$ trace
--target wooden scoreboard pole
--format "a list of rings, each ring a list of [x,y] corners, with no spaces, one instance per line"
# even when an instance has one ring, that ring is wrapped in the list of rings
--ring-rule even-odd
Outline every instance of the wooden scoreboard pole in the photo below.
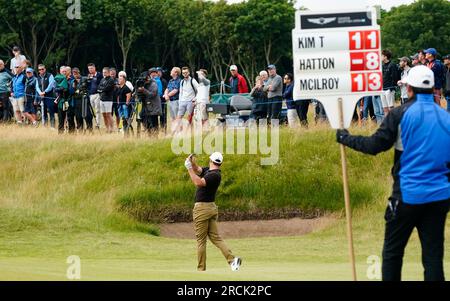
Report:
[[[345,145],[339,143],[340,148],[343,178],[343,188],[344,192],[345,206],[347,226],[347,233],[348,247],[351,266],[352,272],[353,281],[357,281],[357,276],[356,271],[354,249],[353,241],[352,220],[352,216],[350,198],[348,180],[346,152]],[[340,97],[338,100],[339,111],[340,125],[340,129],[344,129],[343,106],[342,102],[344,101]]]

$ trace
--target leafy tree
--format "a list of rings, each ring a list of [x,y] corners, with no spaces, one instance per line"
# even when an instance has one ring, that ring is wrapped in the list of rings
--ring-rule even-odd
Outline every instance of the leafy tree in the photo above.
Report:
[[[202,17],[202,24],[199,29],[202,34],[201,42],[204,57],[208,62],[211,70],[215,78],[219,81],[225,81],[228,74],[228,66],[231,66],[232,61],[230,54],[230,36],[233,35],[235,29],[234,20],[240,15],[240,6],[231,6],[226,3],[226,1],[221,1],[209,7],[209,10],[204,10]]]
[[[149,16],[153,16],[155,12],[151,12],[152,0],[103,0],[105,12],[104,16],[107,22],[111,22],[116,33],[117,41],[122,53],[122,65],[124,69],[126,69],[128,56],[130,51],[139,37],[144,34],[145,31],[149,24],[148,20]]]
[[[0,24],[0,57],[6,61],[11,55],[10,48],[15,44],[21,46],[25,55],[31,59],[34,65],[43,62],[50,66],[65,64],[84,67],[89,61],[101,66],[117,66],[130,71],[132,76],[151,66],[171,67],[188,65],[193,69],[204,68],[209,69],[213,82],[224,80],[229,76],[228,66],[236,63],[251,85],[255,76],[270,63],[278,64],[279,73],[292,70],[292,54],[291,31],[294,26],[294,0],[249,0],[230,5],[223,0],[216,1],[202,0],[81,0],[81,20],[69,20],[66,16],[68,5],[66,0],[37,1],[33,0],[0,0],[0,13],[2,17]],[[381,12],[382,47],[391,49],[397,57],[414,53],[419,49],[434,47],[442,54],[450,53],[450,28],[449,24],[450,2],[443,0],[418,0],[417,2]]]
[[[450,53],[450,2],[443,0],[420,0],[409,5],[402,5],[391,9],[391,11],[382,14],[381,26],[383,47],[391,50],[396,57],[414,54],[419,49],[425,49],[430,47],[434,47],[442,54],[446,54]]]
[[[295,22],[295,11],[293,1],[287,0],[250,0],[243,4],[242,8],[245,12],[240,15],[235,21],[235,29],[232,38],[238,48],[234,55],[234,57],[238,62],[250,81],[255,77],[259,70],[263,69],[269,64],[277,64],[283,56],[292,57],[291,33]]]
[[[45,2],[39,1],[31,1],[11,0],[9,1],[2,1],[0,8],[0,15],[4,16],[4,28],[8,31],[2,31],[0,38],[1,40],[5,39],[18,44],[22,48],[25,55],[31,58],[35,68],[39,60],[46,60],[49,56],[62,55],[58,51],[61,45],[58,42],[64,38],[63,23],[65,22],[66,4],[65,0],[50,0]]]

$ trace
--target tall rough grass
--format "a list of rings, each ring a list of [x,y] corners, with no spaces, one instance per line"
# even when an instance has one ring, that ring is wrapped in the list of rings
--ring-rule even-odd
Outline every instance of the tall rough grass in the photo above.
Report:
[[[9,126],[0,128],[0,179],[0,224],[16,231],[23,231],[29,227],[42,227],[52,231],[107,231],[111,229],[122,231],[142,231],[157,234],[157,228],[141,221],[182,220],[189,219],[195,192],[183,165],[185,156],[178,156],[172,153],[169,139],[151,140],[146,138],[125,140],[118,135],[70,136],[58,136],[55,132],[45,129],[18,128]],[[223,170],[223,181],[217,199],[219,206],[233,219],[276,217],[297,215],[312,216],[327,212],[341,212],[343,208],[343,199],[338,145],[334,141],[334,132],[325,126],[317,126],[310,129],[282,130],[280,137],[280,162],[273,166],[260,166],[260,155],[226,155]],[[377,157],[366,156],[348,151],[351,198],[354,206],[363,206],[378,199],[390,189],[389,167],[391,162],[391,154],[383,154]],[[198,161],[207,165],[207,155],[200,155]],[[373,129],[355,131],[367,134]]]

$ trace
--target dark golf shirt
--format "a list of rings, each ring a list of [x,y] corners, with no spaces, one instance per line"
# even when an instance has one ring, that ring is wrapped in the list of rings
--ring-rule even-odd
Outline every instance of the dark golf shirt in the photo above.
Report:
[[[124,86],[120,88],[116,91],[117,97],[115,98],[117,101],[119,105],[126,105],[127,98],[127,94],[133,93],[132,92],[129,87],[125,84]],[[133,99],[130,99],[130,104],[132,100]]]
[[[206,185],[205,187],[198,187],[196,193],[196,202],[214,202],[217,191],[219,186],[221,182],[221,174],[220,170],[210,170],[206,167],[202,169],[200,177],[205,179]]]

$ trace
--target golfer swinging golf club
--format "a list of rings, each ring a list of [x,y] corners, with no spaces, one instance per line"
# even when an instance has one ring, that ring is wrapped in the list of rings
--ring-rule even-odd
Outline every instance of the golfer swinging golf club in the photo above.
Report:
[[[197,188],[196,195],[196,202],[193,211],[194,226],[196,234],[198,251],[198,271],[206,271],[206,243],[208,237],[215,246],[219,248],[231,267],[232,271],[238,271],[242,262],[240,258],[233,255],[219,235],[217,223],[218,217],[218,208],[215,203],[216,193],[221,182],[221,173],[220,168],[223,162],[223,157],[221,153],[215,152],[210,157],[209,167],[201,168],[196,164],[194,155],[190,155],[185,162],[185,167],[187,168],[192,181]]]

